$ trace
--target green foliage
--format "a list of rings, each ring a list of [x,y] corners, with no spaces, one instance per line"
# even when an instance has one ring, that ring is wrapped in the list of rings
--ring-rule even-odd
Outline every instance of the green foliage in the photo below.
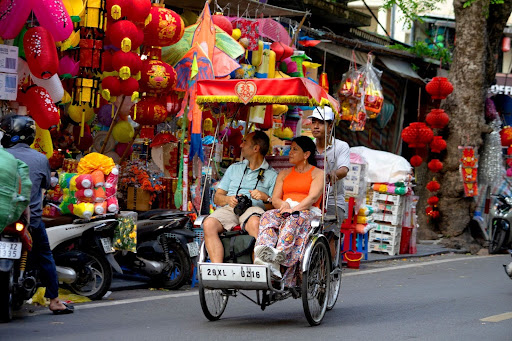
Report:
[[[395,5],[400,9],[404,16],[401,19],[407,27],[407,29],[411,27],[413,22],[417,20],[421,22],[421,14],[427,12],[437,9],[439,5],[444,3],[446,0],[385,0],[383,7],[385,9],[391,9]],[[490,0],[493,1],[505,1],[503,0]],[[475,0],[467,0],[470,1],[477,1]]]
[[[407,47],[403,45],[399,44],[389,45],[388,47],[392,49],[400,50],[409,52],[423,58],[430,58],[440,60],[444,63],[451,63],[452,59],[451,53],[449,49],[435,45],[434,48],[430,48],[426,42],[422,41],[416,41],[412,47]]]

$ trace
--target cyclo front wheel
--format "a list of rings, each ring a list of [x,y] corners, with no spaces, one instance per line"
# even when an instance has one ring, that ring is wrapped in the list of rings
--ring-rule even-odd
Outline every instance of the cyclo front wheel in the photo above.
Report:
[[[203,286],[202,283],[199,283],[199,295],[201,307],[204,314],[207,319],[211,321],[215,321],[219,319],[222,315],[227,305],[228,300],[229,296],[220,289],[208,289]]]
[[[313,249],[310,254],[309,260],[304,260],[309,262],[308,269],[303,273],[302,280],[302,288],[301,293],[304,312],[307,320],[311,326],[319,325],[322,321],[326,311],[329,297],[331,264],[326,245],[319,241],[313,245]]]

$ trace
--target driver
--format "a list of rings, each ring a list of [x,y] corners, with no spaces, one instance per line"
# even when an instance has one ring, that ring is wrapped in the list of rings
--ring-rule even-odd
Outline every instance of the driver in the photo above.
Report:
[[[50,167],[47,158],[42,154],[30,147],[34,140],[35,136],[35,123],[33,119],[27,116],[13,115],[7,115],[2,118],[0,122],[0,128],[4,133],[1,142],[2,146],[11,154],[16,158],[24,162],[28,165],[30,178],[32,185],[30,204],[30,218],[29,229],[33,242],[33,247],[30,256],[30,261],[38,265],[41,272],[41,278],[46,288],[45,297],[50,299],[49,309],[55,314],[66,314],[73,313],[73,306],[67,304],[58,299],[58,281],[55,262],[53,257],[45,227],[42,218],[42,190],[47,189],[50,185]]]
[[[270,139],[263,131],[256,131],[245,136],[241,146],[241,156],[246,160],[231,165],[226,171],[220,182],[213,201],[219,208],[206,218],[203,224],[205,243],[211,262],[218,263],[223,263],[224,249],[218,234],[232,230],[235,226],[239,225],[252,236],[257,238],[259,229],[259,219],[264,210],[272,208],[271,199],[278,172],[272,169],[264,157],[269,149]],[[240,195],[245,195],[250,200],[243,200]],[[243,207],[243,201],[247,201],[247,206]],[[246,208],[243,213],[239,210]]]

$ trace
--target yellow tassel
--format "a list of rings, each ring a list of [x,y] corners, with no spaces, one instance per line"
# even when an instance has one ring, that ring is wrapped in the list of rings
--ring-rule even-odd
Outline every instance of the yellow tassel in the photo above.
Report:
[[[135,103],[134,110],[134,118],[132,119],[136,120],[137,112],[137,103]]]
[[[112,103],[111,105],[112,109],[111,114],[111,118],[114,118],[115,113],[114,110],[114,104]]]
[[[83,108],[82,112],[81,127],[80,133],[80,137],[83,137],[84,136],[85,116],[85,111]]]

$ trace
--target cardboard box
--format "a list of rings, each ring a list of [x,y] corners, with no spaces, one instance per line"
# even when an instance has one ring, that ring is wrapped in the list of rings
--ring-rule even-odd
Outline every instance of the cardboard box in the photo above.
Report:
[[[149,202],[151,198],[151,193],[140,188],[128,187],[127,200],[127,209],[131,210],[142,211],[148,211],[152,208]]]
[[[18,62],[18,46],[11,46],[0,44],[0,72],[4,73],[17,74]]]
[[[7,100],[12,101],[16,100],[17,96],[17,90],[18,78],[17,74],[4,73],[0,73],[0,100]]]

